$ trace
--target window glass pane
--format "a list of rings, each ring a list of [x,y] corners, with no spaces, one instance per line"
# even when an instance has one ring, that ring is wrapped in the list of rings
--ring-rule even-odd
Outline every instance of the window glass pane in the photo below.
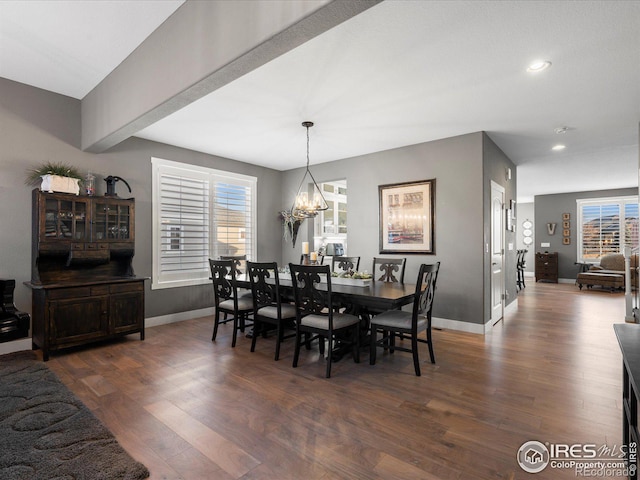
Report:
[[[325,241],[337,241],[346,244],[347,222],[347,194],[346,180],[332,182],[322,183],[321,188],[329,209],[321,212],[316,223],[316,228],[320,229]],[[336,239],[339,235],[342,238]]]
[[[235,255],[247,255],[249,260],[251,259],[251,190],[245,186],[220,182],[215,184],[214,203],[214,213],[215,243],[214,247],[215,257]]]
[[[625,245],[633,248],[639,245],[638,241],[639,241],[638,235],[639,229],[639,208],[638,203],[627,203],[625,206],[625,221],[624,225],[625,241]]]

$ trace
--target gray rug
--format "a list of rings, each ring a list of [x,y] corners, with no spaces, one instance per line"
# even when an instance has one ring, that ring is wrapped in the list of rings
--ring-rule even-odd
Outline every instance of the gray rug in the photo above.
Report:
[[[32,352],[19,352],[14,354],[0,356],[0,479],[5,480],[110,480],[121,479],[134,480],[147,478],[149,473],[145,466],[135,461],[119,444],[110,432],[78,398],[74,396],[46,366],[42,361],[38,361]]]

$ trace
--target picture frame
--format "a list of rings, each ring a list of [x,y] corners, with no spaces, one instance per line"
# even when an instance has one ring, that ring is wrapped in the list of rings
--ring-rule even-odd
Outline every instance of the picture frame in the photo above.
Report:
[[[565,237],[569,237],[570,235],[570,229],[564,229],[563,232],[563,236]]]
[[[570,213],[563,213],[562,218],[563,221],[567,221],[570,220]]]
[[[569,229],[570,227],[570,222],[568,221],[563,221],[563,228],[565,229]]]
[[[570,237],[563,237],[563,242],[562,240],[563,245],[570,245],[571,243]]]
[[[383,185],[378,185],[379,199],[379,253],[431,254],[435,254],[435,179]]]

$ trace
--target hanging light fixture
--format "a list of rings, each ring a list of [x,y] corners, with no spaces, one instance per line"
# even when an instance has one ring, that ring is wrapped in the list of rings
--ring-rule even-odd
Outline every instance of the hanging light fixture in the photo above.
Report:
[[[301,220],[307,218],[313,218],[321,211],[327,210],[329,208],[319,187],[309,169],[309,128],[315,124],[309,121],[305,121],[301,125],[306,128],[307,134],[306,170],[299,187],[291,211],[292,217]],[[308,191],[308,176],[313,184],[313,191],[310,199]]]

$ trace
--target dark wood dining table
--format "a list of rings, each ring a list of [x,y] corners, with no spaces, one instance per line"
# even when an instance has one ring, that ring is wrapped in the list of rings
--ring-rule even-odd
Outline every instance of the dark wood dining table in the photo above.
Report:
[[[332,283],[332,300],[342,305],[350,305],[355,314],[369,310],[377,311],[398,309],[413,302],[416,286],[408,283],[376,282],[372,280],[368,285],[350,285],[342,283]],[[280,288],[286,297],[292,298],[292,286],[290,273],[279,273]],[[236,282],[239,288],[250,288],[250,282],[245,273],[236,277]],[[320,288],[324,288],[321,283]]]
[[[346,306],[346,312],[359,316],[362,322],[360,327],[361,335],[360,346],[368,348],[369,342],[369,312],[399,309],[413,302],[416,288],[416,284],[371,281],[368,285],[353,285],[332,282],[331,286],[332,296],[332,302],[337,305]],[[293,299],[293,291],[290,273],[286,272],[279,272],[279,280],[281,295],[286,298]],[[236,276],[236,283],[238,287],[251,289],[250,281],[246,273]],[[349,349],[339,343],[333,351],[333,361],[338,361]],[[326,288],[326,284],[320,284],[319,289]],[[254,335],[251,331],[248,336]]]

